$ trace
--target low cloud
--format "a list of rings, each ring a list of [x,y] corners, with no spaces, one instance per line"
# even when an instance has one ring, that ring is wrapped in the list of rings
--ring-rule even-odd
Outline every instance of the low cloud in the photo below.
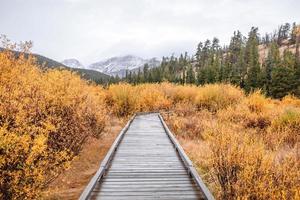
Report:
[[[52,58],[59,60],[70,57],[74,57],[87,64],[111,56],[133,54],[144,57],[159,57],[173,53],[178,54],[185,51],[193,53],[198,42],[215,36],[219,38],[222,44],[227,43],[234,30],[240,29],[245,36],[252,26],[259,26],[261,34],[272,32],[279,24],[287,22],[299,22],[300,16],[299,8],[300,2],[295,0],[255,0],[251,1],[233,0],[213,0],[209,1],[199,0],[184,1],[180,0],[164,0],[160,1],[148,0],[113,0],[109,1],[95,0],[42,0],[38,1],[32,0],[2,0],[0,10],[0,33],[5,34],[13,40],[34,40],[34,51]]]

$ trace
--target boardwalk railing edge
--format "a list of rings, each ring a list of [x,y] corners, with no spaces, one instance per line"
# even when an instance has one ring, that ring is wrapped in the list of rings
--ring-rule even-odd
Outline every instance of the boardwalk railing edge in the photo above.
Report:
[[[99,168],[96,173],[90,181],[84,190],[79,198],[81,200],[87,200],[90,195],[97,182],[99,181],[104,174],[111,159],[112,159],[113,155],[122,139],[124,136],[130,125],[136,116],[141,114],[137,113],[139,114],[132,115],[134,116],[128,121],[126,125],[121,131],[118,136],[115,140],[105,157],[102,161]]]
[[[159,118],[167,134],[174,145],[179,154],[179,155],[183,161],[185,166],[190,174],[194,179],[199,188],[201,189],[204,194],[205,198],[208,200],[214,200],[214,198],[213,196],[199,175],[193,164],[186,154],[181,146],[177,140],[174,135],[169,129],[160,113],[159,114]]]

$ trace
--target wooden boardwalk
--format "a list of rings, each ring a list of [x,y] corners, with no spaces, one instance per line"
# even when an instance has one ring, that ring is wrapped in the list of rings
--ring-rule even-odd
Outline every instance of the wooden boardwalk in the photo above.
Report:
[[[167,127],[159,113],[151,113],[149,114],[143,114],[133,117],[121,132],[102,163],[99,169],[82,194],[80,199],[214,199],[198,175],[191,162],[185,154],[177,141]]]

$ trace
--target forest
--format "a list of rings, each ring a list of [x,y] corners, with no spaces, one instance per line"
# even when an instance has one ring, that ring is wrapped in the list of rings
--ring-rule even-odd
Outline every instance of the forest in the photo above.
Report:
[[[166,81],[181,84],[193,84],[200,85],[214,83],[228,83],[239,86],[249,92],[259,88],[268,96],[276,98],[281,98],[288,94],[300,95],[300,55],[299,51],[300,33],[300,27],[295,23],[288,23],[281,25],[273,33],[260,36],[257,27],[252,27],[246,38],[240,31],[235,31],[228,45],[221,47],[219,39],[215,38],[199,43],[195,55],[189,56],[186,52],[177,57],[173,55],[170,57],[163,57],[160,67],[151,69],[146,63],[143,69],[135,73],[127,72],[126,77],[122,80],[133,84],[146,83],[153,83]],[[110,81],[119,83],[120,79],[117,77]]]

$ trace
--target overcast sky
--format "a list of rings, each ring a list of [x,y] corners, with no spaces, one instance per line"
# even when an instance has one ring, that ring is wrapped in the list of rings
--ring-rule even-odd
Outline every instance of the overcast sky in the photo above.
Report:
[[[186,51],[192,54],[195,50],[198,42],[215,36],[219,38],[222,44],[227,44],[234,30],[240,29],[245,36],[252,26],[258,26],[261,34],[271,32],[281,24],[287,22],[300,22],[300,0],[294,0],[105,0],[0,0],[0,34],[4,34],[14,41],[32,40],[35,44],[32,51],[60,61],[66,58],[76,58],[86,64],[113,56],[132,54],[146,58],[163,56]]]

